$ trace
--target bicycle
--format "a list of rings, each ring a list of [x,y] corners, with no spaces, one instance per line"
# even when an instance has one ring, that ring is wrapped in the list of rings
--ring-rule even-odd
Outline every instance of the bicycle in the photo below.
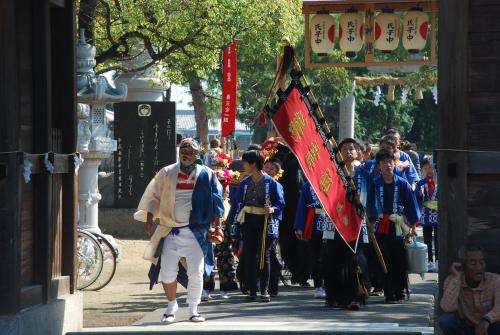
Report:
[[[111,281],[115,274],[118,255],[118,251],[104,235],[80,229],[78,231],[77,253],[78,257],[78,274],[77,289],[81,290],[84,289],[97,291],[105,287]]]

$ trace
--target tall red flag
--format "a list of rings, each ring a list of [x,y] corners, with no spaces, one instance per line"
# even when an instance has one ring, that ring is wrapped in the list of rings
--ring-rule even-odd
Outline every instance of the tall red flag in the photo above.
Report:
[[[304,173],[315,191],[324,209],[334,224],[338,232],[346,243],[357,241],[361,226],[361,218],[358,213],[356,205],[347,199],[346,183],[339,173],[337,166],[332,160],[330,152],[325,145],[325,141],[317,130],[317,126],[310,114],[308,106],[304,101],[298,87],[288,88],[286,98],[272,117],[273,122],[278,132],[298,160]],[[356,246],[350,246],[355,252]]]
[[[235,129],[237,88],[237,64],[236,41],[235,39],[224,51],[223,64],[223,75],[222,98],[222,109],[221,136],[225,137],[233,133]]]

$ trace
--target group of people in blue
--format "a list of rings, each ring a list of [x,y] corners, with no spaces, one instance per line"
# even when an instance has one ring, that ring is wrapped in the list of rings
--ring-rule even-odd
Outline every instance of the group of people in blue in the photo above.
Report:
[[[335,224],[327,215],[307,178],[302,172],[297,160],[285,145],[276,140],[272,152],[254,144],[243,154],[239,165],[242,175],[238,184],[229,184],[228,197],[230,209],[224,224],[226,241],[215,247],[225,249],[225,262],[218,263],[220,276],[233,279],[233,290],[237,282],[249,301],[259,300],[266,303],[278,294],[278,285],[284,267],[291,275],[290,283],[309,288],[311,278],[314,288],[314,297],[325,299],[326,306],[359,310],[369,295],[384,295],[387,304],[402,303],[408,290],[408,281],[404,245],[407,240],[416,234],[415,227],[423,225],[424,240],[428,247],[429,270],[437,270],[437,206],[428,204],[437,204],[438,191],[433,162],[426,158],[416,162],[413,155],[399,149],[400,145],[400,134],[394,130],[390,130],[380,139],[377,155],[370,156],[370,147],[360,141],[350,138],[343,139],[339,144],[340,153],[358,191],[360,201],[366,210],[358,240],[349,245],[336,233]],[[381,270],[369,233],[373,233],[378,242],[388,271],[384,274]],[[204,287],[202,298],[209,299],[211,289]],[[221,295],[225,298],[230,297],[221,285]]]

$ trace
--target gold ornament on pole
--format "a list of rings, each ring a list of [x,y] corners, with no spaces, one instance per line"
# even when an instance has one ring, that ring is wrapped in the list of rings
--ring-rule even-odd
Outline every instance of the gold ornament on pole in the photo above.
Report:
[[[416,89],[416,99],[419,100],[423,100],[423,95],[422,88],[418,87]]]
[[[387,101],[394,101],[395,99],[395,85],[390,85],[388,86]]]

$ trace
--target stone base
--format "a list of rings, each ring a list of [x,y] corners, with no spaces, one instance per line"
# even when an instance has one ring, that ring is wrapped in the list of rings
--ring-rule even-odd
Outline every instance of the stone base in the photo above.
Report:
[[[103,233],[112,235],[116,238],[123,239],[149,239],[144,231],[144,227],[143,223],[134,220],[133,215],[136,209],[112,208],[105,208],[99,207],[99,226]]]
[[[24,310],[14,315],[0,315],[0,333],[3,335],[31,335],[35,334],[54,335],[60,335],[81,330],[83,326],[83,295],[79,293],[64,296],[52,301],[47,304],[34,306]]]

